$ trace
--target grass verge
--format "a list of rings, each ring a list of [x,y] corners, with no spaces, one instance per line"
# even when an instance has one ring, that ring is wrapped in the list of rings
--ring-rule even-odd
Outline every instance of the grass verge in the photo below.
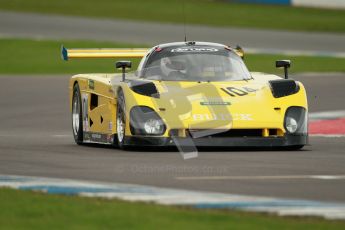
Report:
[[[36,40],[8,39],[0,39],[0,61],[0,73],[5,74],[62,74],[66,73],[70,74],[85,73],[97,73],[101,72],[108,73],[114,72],[115,68],[115,60],[111,59],[75,59],[67,62],[62,60],[60,54],[60,49],[62,44],[69,48],[101,48],[120,47],[118,48],[127,47],[133,47],[133,45],[104,42],[71,41],[58,41]],[[138,59],[132,59],[134,67],[137,66],[139,61]]]
[[[110,59],[76,59],[65,62],[60,57],[60,47],[63,43],[66,47],[83,48],[133,47],[143,47],[139,45],[124,44],[104,42],[72,41],[58,41],[36,40],[10,39],[0,39],[0,68],[0,74],[67,74],[90,73],[97,73],[101,72],[108,73],[114,72],[115,68],[114,64],[116,60]],[[345,72],[344,59],[340,58],[316,57],[291,56],[277,55],[253,55],[249,54],[245,56],[245,61],[250,71],[258,71],[270,73],[282,73],[282,70],[279,70],[274,67],[274,61],[280,59],[292,59],[293,65],[290,72]],[[135,70],[139,60],[137,59],[132,59],[133,63],[133,70]]]
[[[199,210],[173,207],[144,203],[125,202],[125,201],[55,195],[50,195],[26,191],[22,191],[9,189],[0,189],[0,225],[2,229],[164,229],[264,229],[313,229],[317,230],[326,229],[344,229],[345,225],[344,222],[333,221],[329,221],[313,218],[284,218],[266,215],[233,211]]]
[[[338,32],[345,33],[345,28],[345,10],[316,9],[310,8],[298,8],[286,6],[266,5],[256,5],[229,3],[219,0],[172,0],[168,1],[158,0],[131,0],[127,1],[115,0],[61,0],[57,1],[37,0],[1,0],[0,9],[19,11],[61,14],[67,15],[108,18],[117,18],[139,20],[161,22],[183,23],[185,18],[188,24],[201,24],[215,26],[225,26],[291,30],[308,31]],[[182,12],[185,11],[185,17]]]

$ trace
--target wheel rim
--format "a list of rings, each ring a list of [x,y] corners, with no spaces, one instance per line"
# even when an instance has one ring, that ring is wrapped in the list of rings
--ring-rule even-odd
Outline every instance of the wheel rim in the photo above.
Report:
[[[125,124],[123,120],[123,118],[122,111],[120,110],[118,111],[117,120],[117,134],[118,140],[121,144],[122,140],[123,142],[125,129]]]
[[[74,96],[72,112],[72,126],[74,135],[77,136],[79,131],[80,117],[80,108],[78,94],[75,94]]]

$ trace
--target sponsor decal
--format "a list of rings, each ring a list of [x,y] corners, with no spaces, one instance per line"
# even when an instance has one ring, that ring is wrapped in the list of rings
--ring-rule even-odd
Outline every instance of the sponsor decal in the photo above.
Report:
[[[89,89],[94,90],[95,87],[94,82],[93,80],[88,80],[88,85]]]
[[[90,138],[90,134],[88,133],[84,133],[84,140],[89,140]]]
[[[212,113],[210,114],[193,114],[193,120],[196,121],[209,121],[213,120],[228,121],[232,121],[230,120],[237,121],[235,120],[242,121],[248,121],[255,120],[252,118],[252,114],[236,114],[222,113],[218,114]]]
[[[83,130],[84,132],[88,132],[89,130],[88,108],[88,94],[86,93],[82,93],[82,112],[83,126]]]
[[[183,52],[181,53],[186,52],[215,52],[219,51],[219,50],[215,48],[201,47],[182,47],[184,48],[180,48],[172,49],[171,52]]]
[[[92,138],[97,139],[101,139],[102,137],[102,135],[101,134],[93,133],[91,135]]]
[[[95,143],[112,144],[113,142],[113,137],[115,137],[111,134],[91,133],[93,132],[84,132],[84,142],[89,143]]]
[[[108,134],[106,138],[108,143],[111,143],[112,141],[112,135]]]
[[[210,106],[225,105],[231,105],[231,104],[230,102],[216,101],[209,101],[207,102],[200,102],[201,105]]]

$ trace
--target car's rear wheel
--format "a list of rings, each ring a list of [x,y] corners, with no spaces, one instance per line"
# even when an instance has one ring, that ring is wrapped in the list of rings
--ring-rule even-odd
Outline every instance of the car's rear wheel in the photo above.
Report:
[[[74,139],[77,144],[82,144],[83,142],[83,131],[82,116],[82,112],[81,97],[79,88],[78,84],[75,84],[73,88],[72,108],[72,127]]]
[[[118,147],[122,149],[126,148],[125,147],[124,143],[125,135],[126,124],[125,105],[125,100],[124,95],[122,90],[119,90],[118,92],[117,103],[117,112],[116,119],[117,139]]]

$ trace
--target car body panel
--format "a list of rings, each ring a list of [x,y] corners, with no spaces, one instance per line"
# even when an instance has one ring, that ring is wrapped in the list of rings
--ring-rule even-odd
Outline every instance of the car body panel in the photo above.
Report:
[[[132,107],[138,105],[147,106],[154,109],[165,122],[168,127],[166,132],[163,136],[167,137],[169,129],[210,129],[216,127],[220,129],[247,129],[266,128],[270,129],[275,128],[280,130],[285,133],[283,125],[284,116],[288,107],[293,106],[299,106],[307,108],[307,104],[305,88],[299,82],[300,90],[298,93],[284,97],[278,98],[274,98],[268,85],[266,80],[281,79],[277,76],[271,75],[265,75],[261,73],[252,73],[254,80],[250,81],[226,82],[201,83],[191,82],[161,82],[153,81],[160,92],[161,98],[155,98],[141,95],[133,92],[127,84],[120,81],[121,76],[112,74],[81,74],[73,76],[70,81],[70,102],[72,105],[72,92],[74,84],[78,82],[82,95],[87,94],[90,99],[92,94],[98,95],[98,107],[91,109],[90,102],[88,99],[88,111],[89,117],[94,123],[85,131],[107,134],[116,134],[116,92],[120,88],[124,91],[126,100],[126,115],[129,116],[129,112]],[[223,91],[228,87],[233,87],[237,89],[245,89],[247,88],[255,90],[243,96],[232,96]],[[201,105],[201,102],[228,102],[230,105]],[[131,135],[128,123],[126,129],[127,135]],[[103,123],[100,122],[100,117],[103,117]],[[94,82],[90,89],[90,81]],[[164,107],[164,111],[159,109]],[[179,116],[178,120],[175,116]]]

